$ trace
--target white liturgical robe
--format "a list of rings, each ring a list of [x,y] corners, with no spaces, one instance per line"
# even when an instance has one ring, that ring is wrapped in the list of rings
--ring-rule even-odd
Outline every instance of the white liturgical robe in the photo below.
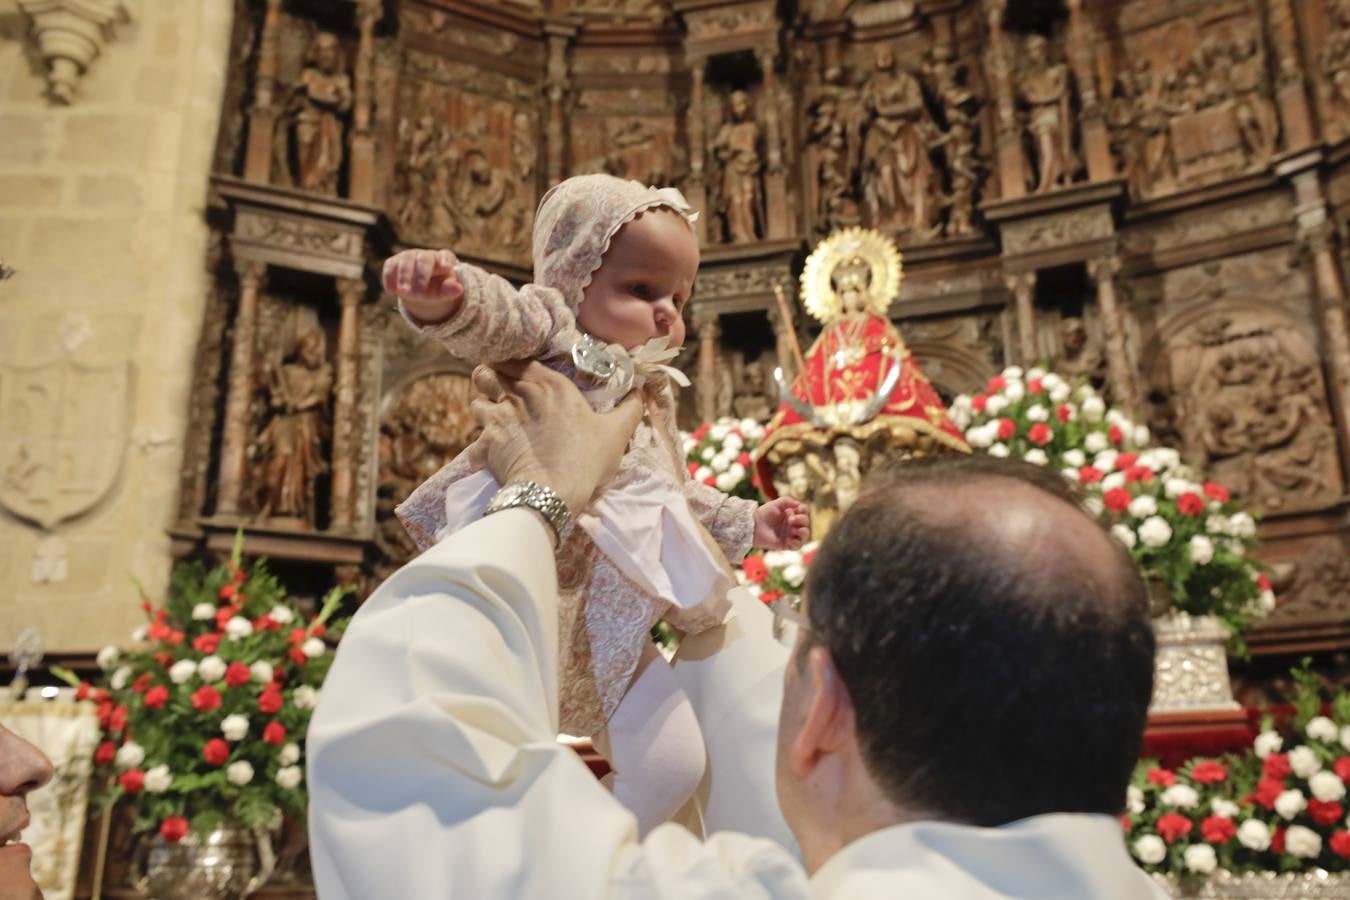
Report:
[[[1109,816],[1049,814],[991,830],[935,822],[889,827],[851,843],[809,878],[792,850],[778,841],[723,830],[702,841],[681,825],[664,825],[639,844],[634,817],[601,786],[571,749],[557,743],[555,573],[548,527],[529,510],[509,510],[468,525],[399,570],[361,608],[341,644],[309,731],[310,834],[315,882],[321,899],[476,900],[595,898],[1013,898],[1130,898],[1164,896],[1128,858],[1117,821]],[[745,630],[727,651],[703,656],[681,674],[708,735],[712,796],[704,785],[704,825],[741,818],[758,833],[786,837],[772,794],[774,710],[747,709],[746,740],[738,740],[727,696],[745,703],[765,695],[763,661],[784,658],[771,639],[748,641]],[[715,691],[721,662],[735,675]]]

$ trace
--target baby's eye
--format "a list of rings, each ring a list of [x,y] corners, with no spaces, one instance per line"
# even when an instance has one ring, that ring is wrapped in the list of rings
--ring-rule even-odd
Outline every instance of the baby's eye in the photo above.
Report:
[[[650,286],[644,283],[637,283],[632,285],[631,290],[634,296],[644,299],[649,299],[651,296],[651,291]]]

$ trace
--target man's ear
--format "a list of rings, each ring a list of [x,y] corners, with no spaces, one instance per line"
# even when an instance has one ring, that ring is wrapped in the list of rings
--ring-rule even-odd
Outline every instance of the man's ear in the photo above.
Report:
[[[801,779],[809,774],[821,757],[836,752],[856,739],[854,727],[855,712],[850,695],[834,664],[832,657],[827,649],[817,645],[808,652],[807,665],[810,681],[810,691],[804,720],[793,741],[790,750],[790,763],[795,774]]]

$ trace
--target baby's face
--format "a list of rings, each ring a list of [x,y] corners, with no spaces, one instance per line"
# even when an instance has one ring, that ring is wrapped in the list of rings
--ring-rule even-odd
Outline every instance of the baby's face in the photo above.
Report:
[[[681,347],[686,336],[682,314],[690,297],[700,260],[697,242],[689,225],[682,216],[670,210],[658,209],[646,212],[623,227],[614,237],[601,265],[586,288],[578,313],[578,324],[586,332],[599,339],[633,349],[656,337],[669,336],[669,347]]]

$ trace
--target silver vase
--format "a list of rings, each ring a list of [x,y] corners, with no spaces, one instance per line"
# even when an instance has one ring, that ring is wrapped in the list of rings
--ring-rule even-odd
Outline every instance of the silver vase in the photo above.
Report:
[[[152,900],[198,900],[203,897],[221,900],[238,900],[258,890],[270,877],[275,866],[275,857],[268,834],[261,829],[249,830],[239,827],[219,827],[200,840],[192,831],[177,843],[170,843],[157,835],[143,843],[137,873],[133,875],[135,889]]]
[[[1212,616],[1191,616],[1181,611],[1154,620],[1156,647],[1154,691],[1149,713],[1236,711],[1240,708],[1233,696],[1227,663],[1226,643],[1229,636],[1227,628]]]
[[[1267,872],[1236,875],[1222,870],[1206,878],[1183,878],[1155,875],[1154,878],[1169,895],[1176,898],[1195,898],[1199,900],[1343,900],[1350,895],[1350,874],[1330,874],[1319,867],[1304,873],[1283,873]]]

